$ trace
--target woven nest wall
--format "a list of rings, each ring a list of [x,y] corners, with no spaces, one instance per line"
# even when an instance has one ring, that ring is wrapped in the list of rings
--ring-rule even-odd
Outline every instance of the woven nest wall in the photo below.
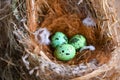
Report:
[[[3,56],[1,59],[10,65],[16,67],[12,69],[13,71],[18,73],[19,77],[24,80],[95,80],[103,79],[106,80],[119,80],[120,78],[120,65],[119,67],[120,59],[119,55],[120,56],[119,52],[120,52],[119,44],[120,38],[119,33],[120,25],[119,27],[119,22],[117,19],[117,15],[115,14],[115,10],[113,5],[114,1],[109,2],[108,0],[35,0],[29,0],[23,1],[25,0],[18,0],[20,1],[13,0],[12,3],[6,0],[5,4],[12,4],[11,9],[12,9],[9,14],[7,19],[1,18],[3,24],[6,20],[8,23],[4,29],[5,30],[0,30],[5,32],[7,33],[1,33],[7,36],[8,36],[4,41],[9,43],[6,53],[10,51],[12,51],[9,53],[11,57],[16,56],[18,56],[16,58],[12,58],[10,59],[2,54],[0,55]],[[69,38],[76,34],[81,34],[85,36],[87,40],[87,45],[94,45],[95,47],[95,51],[85,50],[81,52],[77,52],[77,54],[74,59],[71,60],[67,62],[60,61],[55,58],[52,54],[53,54],[53,48],[49,45],[45,45],[37,41],[35,36],[34,33],[38,30],[41,28],[46,28],[53,35],[55,32],[60,31],[66,34]],[[9,78],[5,78],[7,74],[9,74],[10,73],[3,72],[1,79],[12,80],[14,80],[13,74],[11,70],[12,75],[8,75]],[[89,18],[95,23],[88,25],[83,21],[87,18]],[[1,47],[5,46],[1,40]],[[4,57],[8,59],[8,60],[4,60]],[[5,70],[9,70],[10,66]],[[23,69],[19,68],[21,65]],[[2,47],[1,49],[1,54],[2,52]],[[11,62],[12,59],[14,63]],[[18,63],[17,59],[19,59]],[[1,14],[3,14],[2,11]],[[4,67],[3,65],[2,68]],[[16,69],[15,71],[13,70]]]

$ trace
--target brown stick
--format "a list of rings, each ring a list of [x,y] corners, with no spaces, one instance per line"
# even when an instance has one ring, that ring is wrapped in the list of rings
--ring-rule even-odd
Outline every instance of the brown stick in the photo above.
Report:
[[[37,12],[37,8],[36,1],[34,0],[26,0],[27,10],[27,17],[28,19],[27,24],[30,31],[30,32],[34,32],[36,30],[37,26],[37,21],[38,17]]]

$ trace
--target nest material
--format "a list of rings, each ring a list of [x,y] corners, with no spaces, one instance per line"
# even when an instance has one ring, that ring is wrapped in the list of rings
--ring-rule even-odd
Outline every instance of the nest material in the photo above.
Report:
[[[13,21],[17,24],[14,24],[14,28],[15,30],[13,31],[15,39],[19,42],[18,43],[14,45],[17,45],[21,46],[20,50],[24,50],[23,54],[22,59],[25,65],[28,70],[30,75],[36,75],[36,79],[46,80],[71,80],[69,79],[78,80],[90,80],[102,78],[103,79],[119,79],[119,77],[114,77],[120,74],[119,70],[120,68],[118,64],[120,59],[119,56],[119,42],[118,33],[119,25],[117,28],[117,22],[113,7],[109,1],[105,0],[96,0],[98,1],[92,0],[54,0],[35,0],[37,1],[31,0],[26,0],[25,2],[20,0],[20,3],[18,2],[16,4],[21,4],[14,13],[15,16],[18,21],[19,22]],[[55,59],[52,55],[52,51],[50,46],[39,44],[35,40],[33,34],[34,31],[40,28],[41,27],[46,27],[51,33],[52,34],[56,32],[57,31],[61,31],[65,33],[69,38],[74,35],[76,34],[80,34],[84,35],[87,39],[87,44],[91,44],[95,46],[96,47],[96,51],[90,51],[88,50],[81,53],[78,52],[76,57],[72,60],[68,62],[62,62]],[[96,26],[87,26],[83,25],[82,20],[86,18],[88,16],[89,16],[96,22]],[[23,11],[23,9],[27,9],[27,12]],[[26,22],[26,18],[25,20],[27,14],[27,25]],[[83,54],[82,58],[81,59],[80,55]]]
[[[27,21],[30,31],[33,32],[39,28],[41,27],[45,27],[53,34],[58,31],[60,31],[66,34],[68,37],[69,38],[76,34],[80,34],[84,35],[87,39],[87,41],[88,45],[92,44],[93,45],[96,47],[96,51],[93,52],[89,51],[81,53],[78,53],[78,54],[74,60],[70,61],[69,64],[79,64],[79,63],[87,61],[87,62],[94,58],[96,58],[100,64],[102,64],[109,60],[110,56],[109,52],[110,53],[112,51],[114,43],[113,42],[113,38],[112,40],[111,36],[107,36],[110,34],[106,32],[108,29],[108,27],[106,26],[103,27],[106,28],[106,31],[102,30],[102,29],[100,25],[101,23],[102,25],[102,21],[97,19],[97,14],[96,16],[95,11],[92,7],[92,3],[91,5],[89,1],[84,1],[80,4],[77,3],[80,1],[71,1],[67,0],[63,1],[39,1],[39,0],[35,2],[36,4],[37,5],[30,4],[32,3],[28,1],[29,4],[27,4],[28,6],[28,21]],[[95,22],[96,22],[97,25],[91,26],[92,25],[88,26],[83,25],[82,21],[89,16]],[[47,49],[47,46],[39,45],[43,47],[43,52],[48,53],[46,52],[50,53],[48,55],[46,54],[50,58],[54,60],[54,59],[55,58],[50,55],[54,52],[48,49],[50,48]],[[82,61],[81,58],[79,60],[79,55],[86,53],[85,56],[81,56],[83,57]],[[40,19],[39,20],[40,23],[37,22],[36,19]],[[32,7],[34,10],[35,11],[31,11]],[[35,41],[34,43],[36,43]],[[37,14],[38,13],[40,14]],[[33,26],[35,27],[32,27]]]

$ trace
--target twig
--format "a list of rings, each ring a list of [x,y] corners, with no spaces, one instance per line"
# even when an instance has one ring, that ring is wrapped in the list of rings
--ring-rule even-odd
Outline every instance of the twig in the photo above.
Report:
[[[8,65],[16,66],[15,65],[15,64],[10,61],[12,60],[9,61],[4,59],[0,57],[1,60],[7,63],[8,63]]]
[[[27,17],[28,19],[27,24],[31,32],[34,32],[36,30],[37,26],[37,18],[38,20],[37,9],[36,11],[37,7],[36,2],[35,0],[26,0],[27,12]]]

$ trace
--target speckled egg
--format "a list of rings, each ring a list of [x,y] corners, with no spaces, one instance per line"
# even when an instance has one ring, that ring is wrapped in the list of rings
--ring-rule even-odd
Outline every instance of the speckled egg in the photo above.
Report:
[[[69,41],[69,45],[70,44],[75,47],[76,51],[77,50],[85,46],[86,46],[86,38],[82,35],[77,35],[73,36]]]
[[[51,41],[51,45],[55,48],[58,46],[62,45],[60,44],[64,44],[68,43],[68,39],[64,33],[60,32],[57,32],[52,36]]]
[[[54,56],[58,59],[63,61],[67,61],[73,59],[75,55],[76,51],[74,47],[72,45],[68,44],[64,44],[59,46],[55,49],[54,54]]]

